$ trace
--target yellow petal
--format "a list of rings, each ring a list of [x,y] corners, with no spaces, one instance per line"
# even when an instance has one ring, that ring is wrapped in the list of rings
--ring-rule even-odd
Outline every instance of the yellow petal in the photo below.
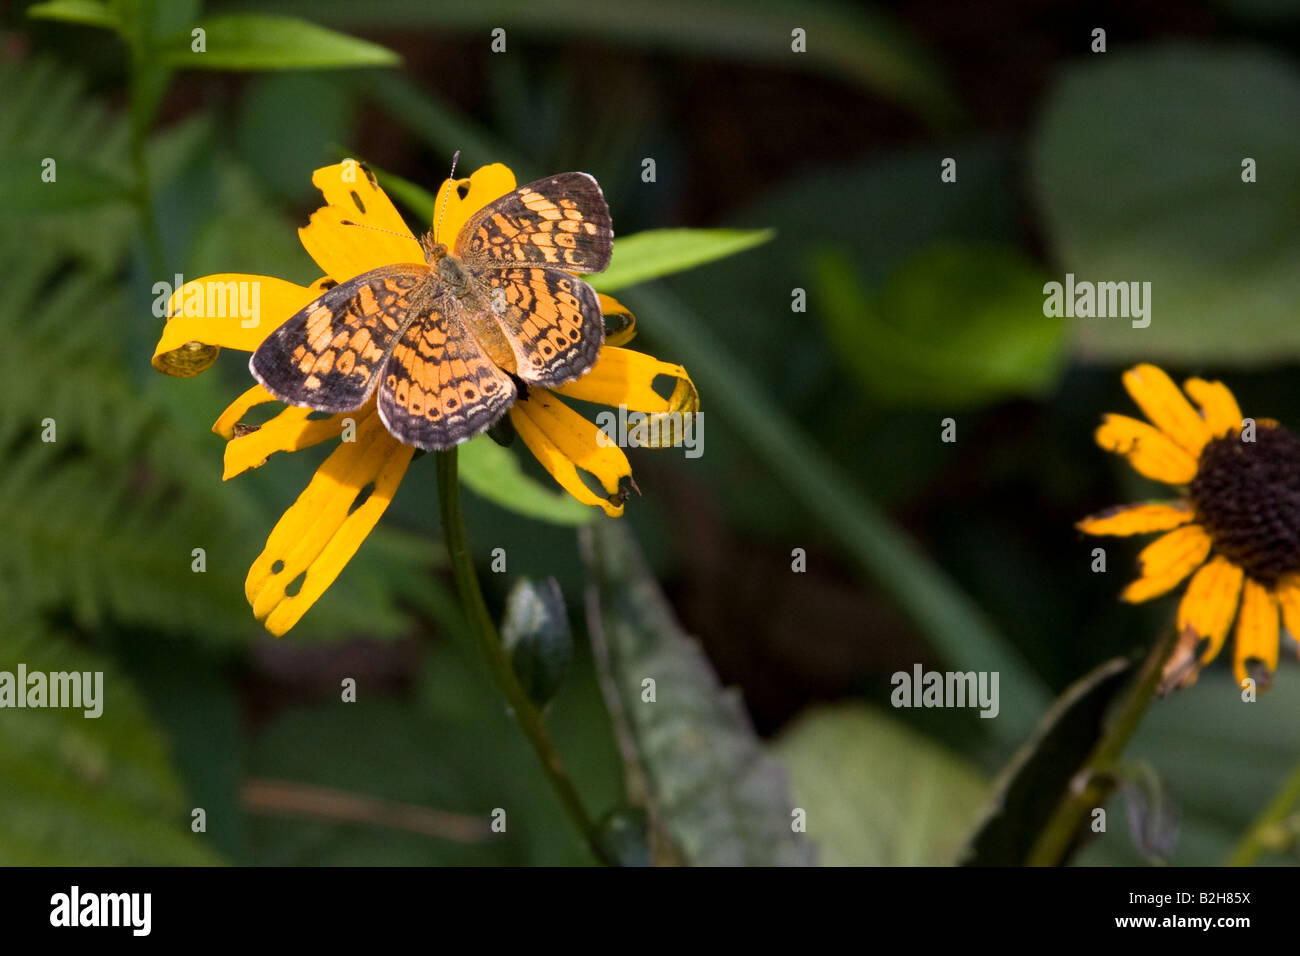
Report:
[[[1279,583],[1276,593],[1282,612],[1284,626],[1295,641],[1300,642],[1300,576],[1292,576]]]
[[[1198,378],[1190,378],[1184,384],[1184,389],[1199,405],[1211,435],[1217,437],[1240,433],[1243,421],[1239,406],[1232,393],[1222,382],[1211,382]]]
[[[313,409],[289,406],[261,426],[228,441],[225,451],[223,481],[265,464],[272,453],[301,450],[342,435],[350,423],[354,434],[358,424],[364,416],[374,411],[373,400],[370,407],[356,411],[336,414],[320,419],[310,419]]]
[[[515,175],[508,167],[500,163],[481,167],[466,178],[455,180],[444,180],[437,193],[434,209],[434,220],[432,227],[436,241],[453,248],[461,229],[474,214],[491,202],[505,195],[517,186]]]
[[[1169,530],[1186,523],[1192,519],[1193,514],[1189,504],[1185,502],[1140,504],[1114,507],[1090,516],[1076,523],[1076,528],[1086,534],[1122,536]]]
[[[1262,662],[1267,671],[1268,677],[1261,680],[1260,689],[1267,689],[1277,665],[1279,637],[1278,602],[1269,589],[1250,579],[1245,579],[1240,613],[1235,636],[1234,661],[1234,673],[1239,686],[1249,675],[1246,666],[1248,660],[1255,659]]]
[[[1193,457],[1198,457],[1202,449],[1211,436],[1209,427],[1166,373],[1155,365],[1142,364],[1124,373],[1123,382],[1130,395],[1151,422]]]
[[[1145,423],[1123,415],[1109,414],[1103,417],[1103,423],[1095,433],[1096,440],[1102,448],[1125,456],[1135,470],[1147,477],[1171,484],[1186,484],[1196,475],[1196,459],[1162,432]]]
[[[419,244],[392,203],[366,168],[351,159],[342,163],[316,170],[312,180],[325,197],[326,204],[313,213],[308,225],[299,229],[300,240],[307,251],[326,274],[340,283],[376,268],[399,263],[424,263],[425,259]]]
[[[634,314],[616,299],[600,292],[598,296],[602,314],[605,320],[606,332],[605,345],[610,347],[627,345],[636,335],[636,320]]]
[[[292,627],[332,583],[386,510],[415,450],[391,437],[376,414],[369,414],[359,423],[355,442],[342,442],[320,467],[310,483],[273,529],[263,551],[252,564],[246,582],[246,595],[256,617],[272,633],[280,637]],[[289,596],[285,590],[303,576],[300,590]],[[373,482],[373,490],[358,507],[356,502]]]
[[[598,428],[545,390],[533,388],[526,399],[518,400],[511,409],[511,420],[524,443],[544,467],[566,491],[582,503],[601,507],[610,517],[618,517],[623,513],[624,483],[630,481],[631,471],[630,464],[622,450],[610,442]],[[583,481],[578,469],[588,472],[599,482],[607,495],[599,496]]]
[[[178,377],[190,377],[206,369],[216,357],[218,346],[249,352],[255,350],[267,335],[318,295],[319,283],[305,287],[274,277],[244,274],[216,274],[185,283],[172,296],[168,304],[168,319],[151,361],[156,370]]]
[[[1131,603],[1138,603],[1164,594],[1176,586],[1194,570],[1204,562],[1211,548],[1211,539],[1199,525],[1190,524],[1169,532],[1147,546],[1139,554],[1141,577],[1129,585],[1122,594],[1122,599]]]
[[[1209,641],[1199,659],[1202,666],[1213,660],[1221,650],[1236,613],[1244,575],[1240,568],[1221,556],[1216,556],[1197,571],[1192,578],[1180,603],[1177,618],[1177,625],[1180,632],[1189,628],[1195,632],[1198,640]]]
[[[687,438],[687,429],[696,427],[697,423],[686,418],[699,412],[698,391],[683,367],[660,361],[646,354],[605,345],[601,350],[594,366],[582,378],[552,390],[564,396],[619,408],[620,419],[627,422],[627,431],[637,435],[637,447],[674,447]],[[668,397],[661,396],[652,386],[660,379],[671,381],[674,387]],[[624,411],[647,414],[628,419]]]
[[[225,409],[212,427],[212,431],[228,441],[234,437],[236,425],[252,407],[278,400],[261,385],[257,384],[248,389]]]

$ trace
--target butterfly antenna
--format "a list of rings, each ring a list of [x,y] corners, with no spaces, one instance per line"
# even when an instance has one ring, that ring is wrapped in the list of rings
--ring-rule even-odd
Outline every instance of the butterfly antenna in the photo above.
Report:
[[[360,223],[346,219],[341,219],[340,224],[346,226],[353,226],[370,229],[399,237],[405,239],[411,238],[410,234],[406,234],[365,223]]]
[[[433,225],[433,231],[436,237],[446,205],[449,199],[451,190],[449,188],[444,196],[436,219]],[[448,178],[448,182],[454,179],[454,173],[459,159],[460,151],[458,150],[454,153]]]

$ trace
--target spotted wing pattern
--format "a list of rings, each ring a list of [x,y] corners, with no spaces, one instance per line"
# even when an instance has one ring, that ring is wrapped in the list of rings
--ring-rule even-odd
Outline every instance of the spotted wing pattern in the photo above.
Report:
[[[425,285],[434,281],[431,269],[423,265],[412,264],[382,267],[336,286],[303,308],[263,341],[250,359],[250,372],[269,392],[288,404],[330,412],[353,411],[365,404],[379,380],[389,355],[411,319],[412,303],[428,293]]]
[[[600,272],[609,265],[614,234],[608,208],[596,179],[585,173],[567,171],[517,188],[486,206],[467,221],[458,234],[452,252],[472,269],[486,268],[494,263],[547,266],[583,274]]]
[[[462,307],[454,295],[447,294],[437,297],[427,312],[416,317],[404,331],[389,357],[378,395],[378,410],[388,430],[401,442],[425,449],[447,449],[485,430],[505,414],[515,399],[516,387],[510,377],[492,362],[462,321]]]
[[[555,387],[577,379],[593,365],[604,339],[604,322],[597,295],[586,282],[560,270],[539,268],[493,269],[482,276],[488,285],[493,317],[504,332],[516,357],[516,375],[526,382],[544,387]]]

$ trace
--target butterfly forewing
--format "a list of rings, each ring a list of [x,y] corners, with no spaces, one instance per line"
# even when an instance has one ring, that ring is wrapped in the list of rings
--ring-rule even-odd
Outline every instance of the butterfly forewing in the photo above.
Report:
[[[432,273],[426,266],[411,264],[385,267],[356,277],[329,290],[294,315],[264,341],[250,358],[250,372],[269,392],[285,403],[330,412],[355,411],[369,398],[402,331],[411,322],[413,300],[418,300]]]
[[[511,378],[493,363],[462,322],[460,303],[453,295],[441,295],[426,313],[415,317],[396,344],[387,363],[378,397],[378,410],[388,430],[401,442],[426,449],[447,449],[489,428],[507,412],[517,393]]]
[[[549,266],[586,275],[607,268],[612,250],[613,232],[608,206],[595,179],[586,173],[568,172],[541,179],[515,189],[483,208],[467,221],[458,234],[453,252],[472,268],[504,263]]]

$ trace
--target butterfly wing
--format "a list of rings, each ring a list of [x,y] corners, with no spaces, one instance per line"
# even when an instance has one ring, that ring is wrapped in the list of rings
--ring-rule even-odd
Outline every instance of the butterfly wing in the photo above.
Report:
[[[431,281],[431,270],[421,264],[388,266],[364,274],[332,288],[298,312],[264,340],[250,359],[250,372],[273,396],[289,404],[331,413],[356,410],[367,402],[402,332],[412,321],[412,308],[427,292],[422,286]]]
[[[441,295],[403,331],[389,358],[377,399],[379,413],[390,433],[404,443],[428,450],[446,450],[486,430],[505,414],[515,399],[516,386],[509,376],[494,364],[462,322],[462,306],[452,294]]]
[[[609,265],[614,234],[608,207],[596,179],[585,173],[569,172],[554,175],[517,188],[476,212],[461,229],[455,241],[454,254],[472,266],[486,266],[492,263],[546,266],[584,274],[602,271]]]
[[[598,296],[586,282],[565,272],[541,268],[490,269],[476,277],[485,285],[491,317],[503,331],[515,355],[517,376],[527,383],[545,387],[555,387],[577,379],[593,365],[604,341],[605,329]]]

